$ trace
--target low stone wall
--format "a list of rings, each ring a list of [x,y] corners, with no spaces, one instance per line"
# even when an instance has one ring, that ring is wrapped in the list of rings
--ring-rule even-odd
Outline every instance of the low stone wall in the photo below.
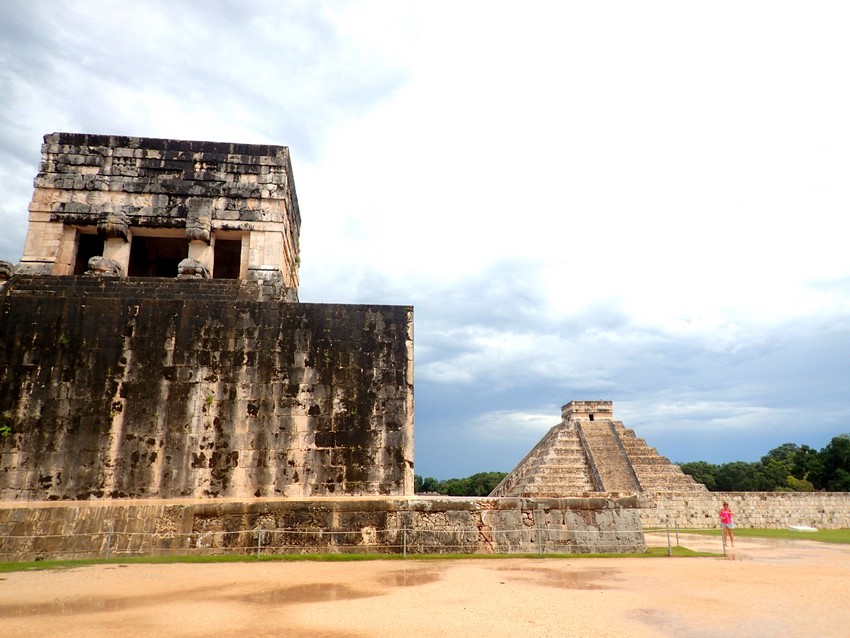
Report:
[[[643,553],[645,546],[637,498],[609,499],[419,498],[222,501],[101,501],[70,503],[0,503],[0,561],[117,557],[133,555],[270,554],[325,552],[356,553],[591,553],[598,552]]]
[[[717,492],[699,493],[690,492],[686,493],[659,493],[642,496],[641,520],[645,528],[677,525],[681,528],[719,528],[719,511],[724,501],[728,501],[734,513],[735,525],[742,527],[782,529],[792,525],[805,525],[825,529],[850,528],[850,493],[832,492]]]

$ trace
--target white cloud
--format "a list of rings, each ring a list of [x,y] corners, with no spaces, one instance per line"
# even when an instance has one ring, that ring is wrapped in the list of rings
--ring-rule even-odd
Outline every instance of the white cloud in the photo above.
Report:
[[[466,425],[472,435],[484,441],[490,440],[507,441],[525,441],[536,436],[540,438],[560,421],[560,411],[556,409],[551,413],[532,413],[517,411],[499,410],[484,412],[478,415]]]

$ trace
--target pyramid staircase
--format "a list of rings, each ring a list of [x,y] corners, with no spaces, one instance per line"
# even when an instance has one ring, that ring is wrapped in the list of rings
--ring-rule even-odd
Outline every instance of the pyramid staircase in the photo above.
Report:
[[[492,492],[491,496],[556,497],[566,494],[580,494],[597,491],[578,434],[574,428],[567,428],[557,425],[550,430],[519,464]]]

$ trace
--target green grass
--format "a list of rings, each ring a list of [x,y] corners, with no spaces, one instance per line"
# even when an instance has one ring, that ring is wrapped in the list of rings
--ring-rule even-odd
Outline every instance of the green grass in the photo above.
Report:
[[[785,529],[734,528],[734,534],[736,538],[769,538],[778,539],[809,540],[828,543],[850,544],[850,529],[842,529],[820,530],[813,532],[802,532]],[[680,529],[679,533],[699,534],[720,537],[720,529],[692,529],[684,530]]]
[[[338,562],[377,560],[414,560],[418,561],[471,559],[478,560],[521,559],[572,559],[595,558],[648,558],[667,557],[667,548],[650,547],[646,553],[638,554],[610,553],[588,554],[573,554],[549,553],[541,555],[536,553],[518,554],[410,554],[405,557],[398,554],[345,554],[341,553],[311,554],[262,555],[258,558],[252,555],[178,556],[125,557],[108,560],[99,559],[57,560],[29,561],[0,563],[0,573],[21,571],[70,569],[95,565],[228,563],[241,562],[282,562],[305,561]],[[672,557],[716,557],[722,554],[708,552],[697,552],[681,547],[673,547]]]

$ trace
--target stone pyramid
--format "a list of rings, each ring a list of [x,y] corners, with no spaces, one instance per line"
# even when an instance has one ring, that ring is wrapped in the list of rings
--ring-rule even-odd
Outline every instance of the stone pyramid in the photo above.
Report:
[[[490,496],[531,497],[560,497],[600,493],[633,494],[663,492],[706,492],[706,488],[660,454],[621,422],[613,419],[613,401],[573,401],[562,407],[562,421],[551,429],[518,465],[492,492]]]

